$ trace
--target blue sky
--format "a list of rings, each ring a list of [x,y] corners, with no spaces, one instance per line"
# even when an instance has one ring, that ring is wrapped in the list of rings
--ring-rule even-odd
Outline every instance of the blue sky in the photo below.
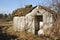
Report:
[[[47,3],[51,3],[51,0],[50,1],[44,0],[0,0],[0,13],[9,13],[18,8],[22,8],[23,7],[27,4],[32,4],[34,6],[38,4],[43,5],[41,4],[46,5],[50,5]]]

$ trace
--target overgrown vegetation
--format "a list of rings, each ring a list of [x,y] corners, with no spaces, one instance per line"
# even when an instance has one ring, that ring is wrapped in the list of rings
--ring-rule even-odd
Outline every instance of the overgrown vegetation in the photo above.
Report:
[[[13,30],[13,27],[12,27],[13,25],[12,25],[12,21],[9,21],[9,22],[3,22],[3,23],[0,23],[0,28],[2,26],[2,28],[0,29],[2,31],[2,34],[7,35],[7,36],[2,36],[5,37],[5,40],[9,40],[8,38],[10,38],[10,40],[60,40],[60,21],[59,20],[58,21],[56,21],[57,24],[50,31],[47,30],[46,34],[45,35],[40,35],[38,36],[38,35],[35,35],[30,33],[25,33],[25,31],[22,32],[17,32],[17,31],[16,32]],[[13,37],[17,37],[17,38],[13,38]],[[5,32],[6,34],[4,34]],[[10,37],[9,35],[11,35]],[[1,33],[1,32],[0,32]],[[1,36],[0,37],[1,37]],[[1,39],[2,39],[2,38]]]

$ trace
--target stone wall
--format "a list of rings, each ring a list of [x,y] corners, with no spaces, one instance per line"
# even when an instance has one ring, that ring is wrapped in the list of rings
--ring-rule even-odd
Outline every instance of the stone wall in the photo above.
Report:
[[[38,35],[40,32],[40,34],[44,34],[44,31],[47,30],[47,29],[52,27],[54,22],[53,18],[51,17],[53,17],[52,14],[43,9],[39,9],[39,6],[37,7],[33,10],[31,10],[33,11],[29,13],[25,16],[18,17],[14,17],[13,22],[13,26],[15,31],[21,31],[25,30],[26,32],[30,32],[34,34],[35,34],[35,16],[38,15],[43,15],[43,22],[40,22],[40,30],[38,31]],[[38,10],[39,12],[40,13],[37,12]],[[41,33],[41,32],[42,32],[43,33]]]
[[[25,27],[26,21],[25,22],[25,17],[23,16],[21,17],[14,17],[13,21],[13,25],[14,31],[23,31]]]

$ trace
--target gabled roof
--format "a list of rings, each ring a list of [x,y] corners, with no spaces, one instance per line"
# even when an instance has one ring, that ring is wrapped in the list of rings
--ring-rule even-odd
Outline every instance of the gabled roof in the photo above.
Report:
[[[15,16],[20,16],[25,15],[30,12],[32,12],[30,11],[34,8],[32,7],[30,8],[20,8],[12,12],[14,13],[11,13]]]
[[[45,10],[53,14],[55,14],[57,13],[49,8],[39,5],[40,8]]]
[[[37,7],[36,5],[35,7],[25,8],[20,8],[14,11],[13,10],[13,15],[16,16],[20,16],[25,15],[32,11],[33,9]],[[52,10],[48,8],[44,7],[40,5],[38,6],[40,7],[38,8],[43,9],[53,14],[55,14],[57,13]]]

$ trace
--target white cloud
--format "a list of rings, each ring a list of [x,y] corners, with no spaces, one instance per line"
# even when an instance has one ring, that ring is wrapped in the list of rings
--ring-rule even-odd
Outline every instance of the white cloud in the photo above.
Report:
[[[0,13],[4,13],[3,14],[7,13],[7,14],[12,12],[12,11],[5,8],[0,8]]]

